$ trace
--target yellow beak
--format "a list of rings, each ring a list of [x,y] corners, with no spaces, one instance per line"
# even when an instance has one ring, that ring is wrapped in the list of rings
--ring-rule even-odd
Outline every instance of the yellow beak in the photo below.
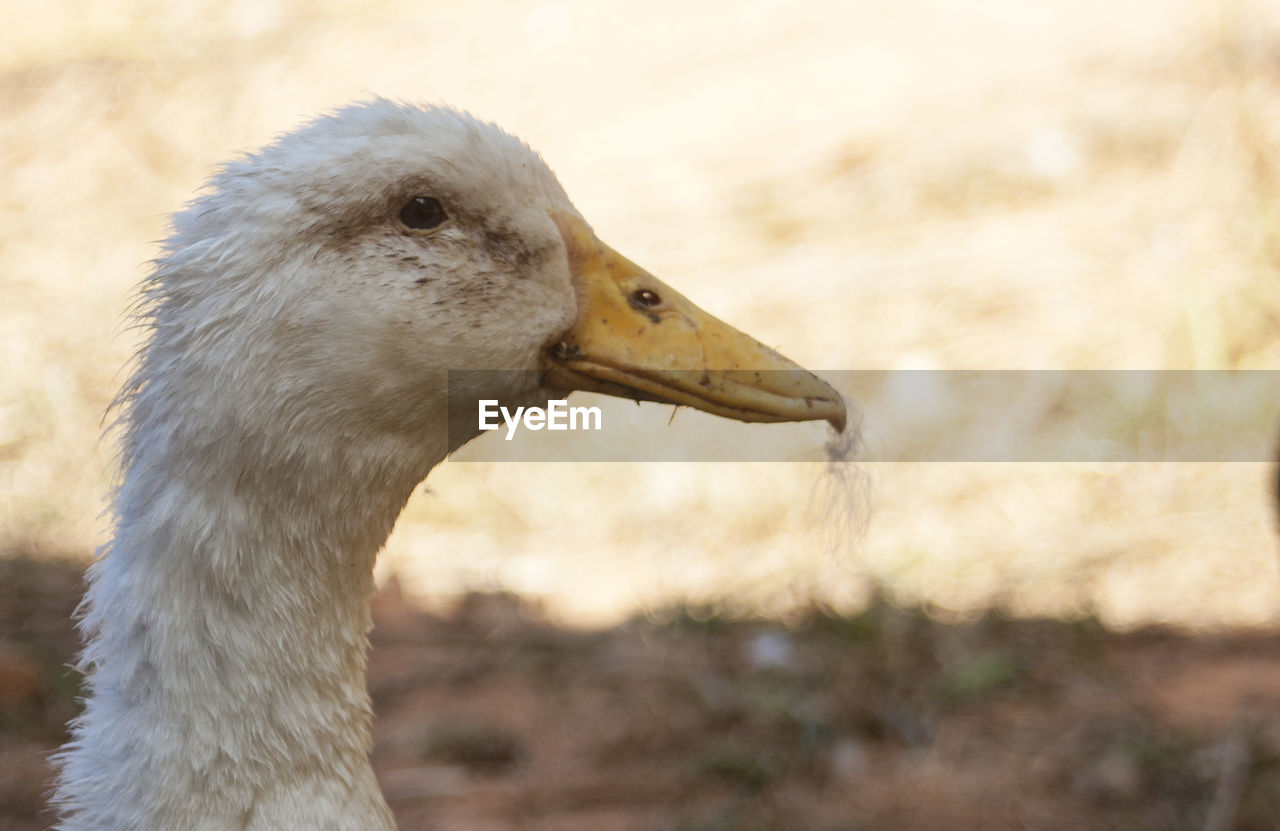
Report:
[[[742,421],[765,422],[826,420],[838,431],[843,431],[847,417],[842,397],[821,379],[754,339],[715,318],[600,241],[580,218],[564,214],[552,215],[565,242],[580,311],[576,324],[550,351],[551,368],[546,377],[547,385],[564,390],[588,390],[634,399],[685,405]]]

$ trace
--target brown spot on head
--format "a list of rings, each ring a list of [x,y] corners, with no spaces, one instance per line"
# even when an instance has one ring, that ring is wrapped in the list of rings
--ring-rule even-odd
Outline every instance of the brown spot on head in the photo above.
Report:
[[[508,265],[521,279],[536,270],[541,261],[551,254],[551,246],[540,246],[532,243],[517,231],[505,226],[486,228],[483,234],[483,245],[494,261]]]

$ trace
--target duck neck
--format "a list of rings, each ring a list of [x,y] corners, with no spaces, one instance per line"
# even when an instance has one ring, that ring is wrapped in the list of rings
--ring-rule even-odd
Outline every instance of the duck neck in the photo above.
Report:
[[[63,760],[62,800],[68,815],[65,828],[272,828],[391,829],[394,825],[369,765],[371,709],[365,682],[373,562],[412,489],[429,468],[419,453],[384,438],[374,447],[341,442],[293,450],[272,464],[256,454],[221,454],[216,447],[155,454],[136,452],[117,498],[117,534],[92,572],[85,607],[89,701]],[[146,471],[166,471],[163,481],[150,480]]]

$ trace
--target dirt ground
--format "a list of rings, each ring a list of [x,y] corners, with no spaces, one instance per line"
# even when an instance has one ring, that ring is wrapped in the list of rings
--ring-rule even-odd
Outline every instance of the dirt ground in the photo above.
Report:
[[[1280,807],[1280,637],[1274,634],[1194,635],[1159,629],[1112,634],[1092,620],[1015,619],[995,614],[947,623],[923,609],[876,603],[854,617],[812,608],[780,621],[691,607],[672,608],[605,630],[558,628],[511,594],[469,595],[447,614],[428,614],[406,603],[393,580],[376,599],[369,686],[376,709],[374,764],[402,829],[487,831],[686,831],[800,829],[819,831],[1028,831],[1082,829],[1173,831],[1273,831]],[[66,669],[77,642],[68,620],[79,594],[79,563],[0,558],[0,830],[31,831],[52,826],[43,798],[49,777],[45,760],[75,709],[76,677]]]

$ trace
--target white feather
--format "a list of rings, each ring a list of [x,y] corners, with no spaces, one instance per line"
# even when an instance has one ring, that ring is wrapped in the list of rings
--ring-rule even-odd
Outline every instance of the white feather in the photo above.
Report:
[[[364,683],[372,564],[411,491],[465,436],[448,437],[445,374],[450,368],[533,369],[549,340],[572,325],[576,312],[564,247],[547,211],[574,211],[553,174],[536,154],[498,128],[448,108],[420,108],[377,99],[329,114],[220,169],[202,195],[174,217],[172,232],[144,288],[138,316],[149,335],[117,403],[122,449],[114,535],[91,570],[82,623],[88,704],[61,756],[57,797],[64,831],[287,829],[377,831],[394,825],[368,762],[371,710]],[[400,205],[418,194],[440,197],[452,219],[431,235],[408,234],[395,221]],[[505,388],[479,391],[489,397],[536,399],[541,393],[506,374]]]

